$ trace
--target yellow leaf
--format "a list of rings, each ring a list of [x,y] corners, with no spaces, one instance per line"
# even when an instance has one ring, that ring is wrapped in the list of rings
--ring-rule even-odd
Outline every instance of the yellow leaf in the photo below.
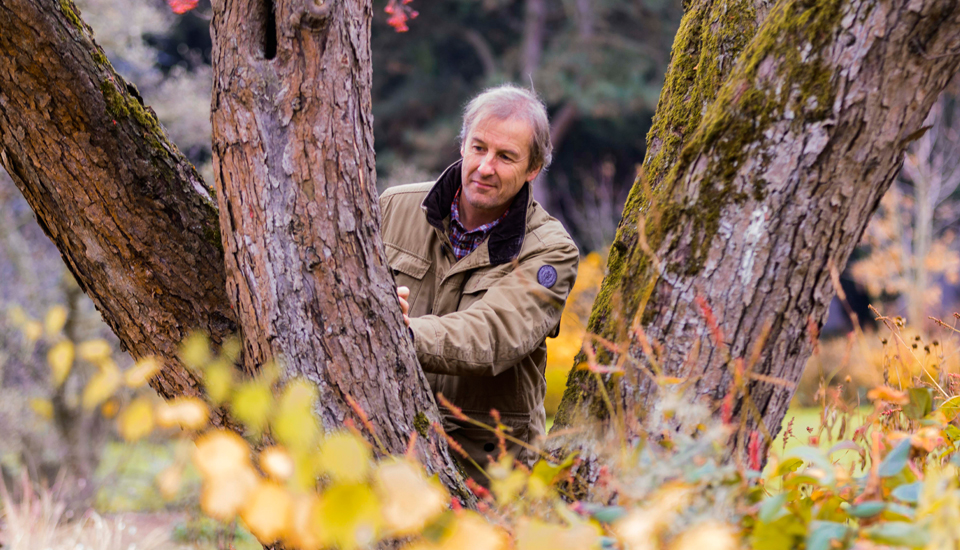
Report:
[[[193,454],[193,461],[199,472],[204,478],[221,476],[228,477],[241,470],[251,470],[249,445],[240,436],[233,432],[221,429],[217,429],[206,433],[196,440],[196,448]]]
[[[215,477],[208,477],[204,479],[201,490],[200,503],[204,513],[213,518],[225,522],[232,521],[240,509],[247,501],[251,492],[255,489],[259,481],[259,476],[249,467],[235,469],[231,469],[229,475],[222,475]]]
[[[110,362],[106,367],[92,377],[84,389],[81,402],[84,409],[88,410],[92,410],[114,394],[120,385],[121,377],[119,370]]]
[[[311,492],[294,497],[291,512],[291,520],[284,541],[285,546],[302,550],[317,550],[330,545],[324,535],[313,520],[317,513],[316,509],[319,505],[319,496]]]
[[[491,488],[499,504],[506,504],[516,499],[525,486],[527,481],[527,474],[519,470],[512,470],[506,476],[499,478],[495,478],[491,480]]]
[[[110,398],[101,405],[100,410],[103,417],[107,419],[111,419],[115,417],[119,411],[119,401],[115,398]]]
[[[735,550],[740,547],[736,529],[729,525],[712,520],[708,520],[686,531],[676,538],[670,546],[670,550]]]
[[[43,331],[43,326],[37,321],[32,320],[26,322],[23,328],[23,333],[29,344],[35,343],[42,335]]]
[[[75,351],[73,343],[68,340],[62,340],[50,348],[47,354],[47,361],[51,368],[52,379],[55,388],[59,388],[65,381],[71,371],[74,359]]]
[[[294,474],[294,461],[288,452],[282,448],[277,446],[271,446],[260,452],[259,461],[261,470],[270,477],[275,480],[281,482],[288,480]]]
[[[476,513],[471,511],[463,511],[456,518],[444,537],[437,543],[423,542],[413,547],[424,550],[504,550],[508,547],[506,534],[500,529],[492,525]]]
[[[174,500],[177,496],[180,490],[182,484],[183,468],[177,463],[166,468],[155,477],[155,482],[161,495],[164,500],[169,501]]]
[[[100,365],[111,357],[112,351],[108,343],[102,339],[96,339],[83,342],[78,346],[78,355],[85,360],[95,364]]]
[[[13,326],[19,328],[24,325],[30,320],[25,311],[19,306],[15,306],[8,311],[8,318]]]
[[[652,513],[648,510],[637,508],[626,516],[618,520],[611,528],[626,548],[642,550],[653,550],[660,546],[653,541],[659,540],[658,534],[662,526],[659,515]]]
[[[654,495],[649,497],[650,505],[642,508],[636,508],[612,525],[612,530],[627,548],[647,549],[660,548],[650,541],[659,541],[659,534],[670,525],[676,515],[687,507],[690,501],[695,495],[692,488],[681,483],[674,482],[663,485]]]
[[[47,337],[53,337],[58,336],[65,324],[67,319],[67,311],[65,307],[61,305],[56,305],[49,309],[45,317],[44,324]]]
[[[887,386],[879,386],[868,391],[867,396],[872,401],[880,400],[895,404],[904,405],[909,403],[909,397],[906,392],[900,391]]]
[[[374,475],[374,487],[382,503],[381,509],[385,527],[390,534],[396,536],[411,535],[419,532],[430,521],[445,510],[449,501],[449,495],[436,483],[429,479],[418,465],[402,459],[389,459],[379,464]]]
[[[278,441],[290,448],[296,450],[309,450],[315,448],[321,433],[321,428],[317,419],[313,412],[313,407],[317,397],[317,391],[314,385],[304,380],[296,380],[287,384],[281,397],[277,413],[272,422],[272,432]]]
[[[291,519],[292,503],[291,497],[282,487],[272,482],[260,482],[249,495],[245,504],[240,511],[240,516],[251,532],[262,544],[270,544],[285,536]]]
[[[339,484],[331,487],[324,493],[316,509],[316,521],[321,532],[333,543],[345,550],[368,545],[377,540],[381,522],[378,500],[370,488],[363,484]]]
[[[322,471],[337,480],[347,482],[356,482],[364,480],[368,472],[372,455],[365,441],[348,432],[337,432],[324,440],[319,451],[318,464]]]
[[[123,410],[118,419],[118,428],[121,435],[124,439],[131,442],[136,441],[147,435],[152,431],[154,424],[153,409],[149,401],[145,397],[140,397],[135,400]]]
[[[159,372],[161,367],[160,363],[153,357],[145,357],[140,360],[131,368],[126,371],[124,376],[126,385],[131,388],[138,388],[147,384],[151,378]]]
[[[231,409],[235,417],[255,433],[260,433],[267,424],[268,418],[273,407],[273,397],[270,386],[257,381],[250,381],[239,386],[232,396]]]
[[[227,362],[218,360],[210,364],[204,371],[203,381],[208,395],[213,403],[218,405],[229,398],[233,383],[233,366]]]
[[[37,415],[47,420],[52,419],[54,411],[52,403],[50,400],[38,398],[34,398],[30,400],[30,407]]]
[[[239,339],[235,336],[232,336],[225,339],[221,345],[220,354],[223,359],[228,362],[231,363],[235,362],[239,357],[242,350],[242,345]]]
[[[292,456],[295,464],[294,471],[293,484],[298,488],[305,491],[312,490],[316,487],[317,482],[317,478],[321,476],[320,462],[316,450],[293,450]]]
[[[601,534],[597,527],[587,522],[579,522],[566,526],[548,523],[535,519],[525,519],[520,520],[517,530],[517,550],[538,550],[542,548],[549,548],[553,550],[575,550],[593,548],[599,548]]]
[[[212,358],[209,342],[206,336],[199,332],[193,332],[182,342],[180,350],[180,357],[187,366],[194,369],[199,369],[205,366]]]
[[[157,405],[156,416],[158,425],[164,428],[179,427],[190,430],[198,430],[206,426],[209,419],[209,408],[201,399],[194,397],[179,397],[168,401],[164,401]]]

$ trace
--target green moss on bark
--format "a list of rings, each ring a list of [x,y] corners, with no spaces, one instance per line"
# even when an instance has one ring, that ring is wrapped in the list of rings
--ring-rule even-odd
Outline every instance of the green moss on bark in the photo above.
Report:
[[[428,435],[428,431],[430,426],[430,422],[426,415],[421,411],[415,415],[413,424],[418,434],[422,437],[426,438]]]
[[[646,239],[652,249],[659,250],[667,238],[675,245],[681,231],[688,231],[690,239],[684,265],[665,265],[666,271],[693,276],[702,270],[726,206],[764,198],[763,180],[755,179],[750,190],[739,189],[733,180],[740,166],[772,123],[783,119],[788,110],[798,125],[829,117],[835,95],[833,73],[818,54],[832,37],[842,12],[840,0],[801,1],[775,8],[745,53],[736,71],[720,90],[716,101],[702,118],[699,110],[711,100],[730,60],[717,59],[746,44],[746,38],[734,38],[735,29],[748,27],[757,14],[748,6],[737,16],[732,9],[719,10],[715,5],[705,20],[697,20],[702,14],[690,13],[693,19],[678,35],[677,44],[689,43],[693,32],[700,31],[700,57],[695,67],[675,56],[668,92],[681,81],[693,81],[692,91],[686,94],[674,93],[662,100],[650,139],[651,148],[655,139],[663,139],[659,149],[647,160],[646,182],[635,184],[624,210],[624,218],[608,262],[608,274],[594,307],[589,328],[608,337],[612,297],[618,293],[628,322],[643,297],[636,294],[649,286],[628,279],[654,277],[648,257],[637,247],[636,226],[641,211],[646,219]],[[694,203],[678,204],[672,194],[680,179],[705,152],[709,161],[697,178],[701,183]],[[758,82],[762,62],[773,56],[772,75],[762,75],[766,84]],[[685,137],[680,153],[672,149],[675,142]],[[734,21],[717,25],[726,18]],[[691,135],[682,132],[695,129]]]
[[[680,220],[680,209],[670,205],[664,193],[658,192],[661,183],[674,166],[685,143],[697,130],[707,106],[713,101],[737,58],[755,34],[757,13],[751,0],[702,0],[689,3],[674,42],[671,61],[654,120],[647,139],[647,157],[644,164],[643,181],[638,177],[625,203],[623,218],[608,258],[607,275],[594,305],[589,324],[590,330],[609,337],[613,332],[605,329],[614,315],[612,308],[616,296],[620,297],[622,311],[630,318],[643,297],[636,292],[642,292],[647,285],[631,283],[632,291],[623,288],[625,276],[632,279],[654,276],[646,256],[635,257],[639,214],[646,210],[647,240],[655,249],[668,229]],[[719,211],[710,217],[719,218]]]
[[[95,48],[92,53],[93,58],[96,63],[101,66],[106,66],[110,63],[107,58],[103,52],[99,48]]]
[[[652,250],[669,253],[674,263],[661,265],[662,270],[681,276],[694,276],[702,271],[725,210],[732,205],[765,199],[764,182],[757,177],[748,190],[734,180],[743,162],[755,153],[753,144],[760,142],[772,124],[787,120],[800,126],[830,117],[836,91],[833,71],[820,56],[835,34],[842,12],[841,0],[798,0],[775,7],[753,39],[735,36],[738,29],[750,29],[757,13],[739,1],[724,6],[702,2],[691,6],[676,38],[670,71],[649,138],[644,182],[638,178],[625,205],[624,216],[608,260],[608,273],[595,302],[587,330],[613,340],[648,303],[656,303],[655,288],[660,274],[638,243],[637,230],[639,215],[644,215],[646,240]],[[596,401],[577,374],[572,374],[557,417],[568,417],[567,408],[586,400]],[[699,186],[692,199],[683,199],[691,165],[699,162],[696,178]],[[738,48],[742,49],[749,41],[729,79],[724,80]],[[643,309],[643,325],[655,321],[655,312]]]
[[[128,118],[129,112],[126,102],[121,94],[111,82],[105,80],[101,82],[100,86],[101,92],[104,98],[108,112],[116,118]]]
[[[118,122],[122,120],[134,120],[140,133],[152,149],[149,156],[165,182],[181,181],[182,177],[177,172],[177,164],[187,162],[168,141],[155,114],[144,106],[136,96],[120,91],[111,80],[103,80],[100,85],[108,113]],[[201,229],[203,238],[218,249],[222,254],[223,248],[219,225],[219,217],[215,201],[208,201],[197,193],[198,198],[202,199],[208,208],[209,214],[208,220]],[[193,176],[199,179],[198,173]],[[213,191],[208,188],[208,193]]]
[[[161,136],[162,132],[159,122],[154,114],[145,108],[138,99],[118,90],[114,83],[108,80],[103,80],[100,86],[108,111],[116,118],[131,118],[137,122],[140,127],[153,136],[155,142],[157,134]]]
[[[59,4],[62,12],[68,19],[78,30],[83,31],[84,29],[83,22],[77,14],[75,4],[70,0],[60,0]]]
[[[599,394],[599,386],[596,374],[587,369],[574,367],[569,374],[566,388],[561,402],[566,405],[560,407],[554,419],[554,425],[565,426],[579,424],[581,420],[606,420],[612,415],[606,402]],[[618,374],[600,376],[607,395],[614,399],[620,379]],[[584,414],[587,418],[574,418],[575,414]],[[586,409],[583,409],[582,404],[586,404]]]

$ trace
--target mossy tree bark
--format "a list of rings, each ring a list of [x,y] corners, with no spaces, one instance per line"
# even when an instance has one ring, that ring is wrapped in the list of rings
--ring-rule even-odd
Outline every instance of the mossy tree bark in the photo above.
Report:
[[[176,357],[177,346],[192,328],[203,330],[218,342],[237,329],[227,296],[216,205],[197,172],[165,135],[151,109],[144,106],[136,90],[114,71],[71,1],[9,0],[0,4],[0,160],[33,209],[40,224],[60,250],[66,264],[123,344],[136,357],[155,355],[166,359],[168,365],[151,384],[164,396],[199,394],[196,381]]]
[[[317,3],[312,0],[245,1],[229,0],[214,3],[214,45],[213,152],[227,271],[227,291],[239,317],[247,362],[254,368],[269,360],[281,360],[288,375],[300,375],[316,383],[320,391],[319,413],[325,427],[332,430],[356,415],[346,400],[351,397],[372,419],[376,438],[388,453],[402,454],[417,425],[439,421],[438,411],[401,317],[396,290],[380,240],[370,95],[372,73],[370,55],[371,1],[355,0]],[[461,482],[443,439],[435,435],[418,439],[419,458],[451,488]]]
[[[604,357],[625,367],[622,375],[599,376],[581,369],[571,373],[556,425],[565,426],[587,417],[608,415],[601,401],[601,382],[622,412],[632,436],[642,435],[644,414],[653,409],[663,388],[649,373],[661,367],[663,376],[683,378],[691,398],[706,399],[716,407],[732,392],[730,418],[741,434],[757,432],[765,448],[777,432],[813,344],[812,327],[820,327],[832,296],[831,268],[842,269],[882,196],[899,170],[906,144],[916,135],[933,102],[960,66],[960,5],[954,0],[825,0],[783,0],[772,8],[725,77],[722,65],[732,59],[712,53],[707,40],[695,41],[681,29],[644,166],[647,177],[637,182],[611,254],[609,268],[588,327],[594,333],[621,344],[619,356]],[[710,20],[710,35],[722,41],[756,18],[755,13],[731,14],[724,2],[725,16]],[[705,30],[701,7],[710,3],[693,5],[680,26],[690,32]],[[685,44],[697,42],[699,57],[688,57]],[[655,344],[647,355],[638,335]],[[737,437],[737,457],[742,453],[743,437]],[[704,69],[714,75],[699,78]]]

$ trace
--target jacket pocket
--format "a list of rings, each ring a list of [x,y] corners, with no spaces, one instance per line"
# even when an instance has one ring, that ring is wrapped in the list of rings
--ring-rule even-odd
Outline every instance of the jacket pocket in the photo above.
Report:
[[[461,311],[465,310],[478,301],[485,295],[486,291],[501,281],[504,277],[509,275],[510,271],[502,269],[497,270],[477,272],[470,276],[464,284],[458,310]]]
[[[418,312],[417,301],[420,296],[425,276],[430,269],[431,265],[430,261],[389,244],[385,247],[389,264],[394,276],[397,286],[407,286],[410,290],[408,301],[410,308],[410,313],[412,317],[424,314],[424,312]]]
[[[464,293],[474,293],[487,290],[498,282],[504,277],[510,274],[510,270],[497,269],[486,271],[476,272],[472,274],[465,284],[463,290]]]

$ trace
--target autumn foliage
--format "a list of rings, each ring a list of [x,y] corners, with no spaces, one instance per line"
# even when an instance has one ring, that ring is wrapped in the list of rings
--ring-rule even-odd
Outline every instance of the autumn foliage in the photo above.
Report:
[[[290,549],[358,548],[389,540],[411,549],[664,548],[679,550],[725,549],[858,548],[865,544],[952,549],[960,540],[952,517],[960,502],[960,427],[960,375],[918,359],[911,346],[919,341],[895,319],[881,317],[888,360],[898,365],[866,395],[873,408],[859,410],[827,387],[823,393],[820,429],[804,433],[787,426],[784,449],[774,449],[762,474],[764,459],[757,434],[747,434],[748,459],[742,464],[729,461],[726,440],[738,430],[703,404],[687,402],[682,393],[667,391],[661,409],[651,414],[652,439],[629,447],[614,433],[594,433],[603,501],[578,500],[568,489],[576,484],[569,468],[579,459],[573,455],[557,463],[546,456],[529,469],[503,453],[486,467],[490,490],[471,481],[472,498],[451,494],[411,456],[388,456],[368,440],[368,418],[359,410],[360,427],[348,421],[343,431],[326,432],[312,413],[318,393],[309,382],[281,379],[276,365],[265,365],[254,379],[240,376],[235,368],[239,344],[229,340],[215,353],[202,335],[191,336],[181,347],[180,357],[204,382],[205,398],[160,399],[145,384],[161,367],[149,357],[121,370],[108,343],[100,339],[75,343],[63,337],[64,311],[55,306],[39,321],[17,311],[15,317],[26,339],[45,345],[51,383],[60,385],[80,364],[93,371],[82,391],[82,406],[114,419],[118,433],[129,442],[149,436],[174,439],[189,447],[154,480],[165,499],[177,499],[191,471],[200,477],[199,506],[206,515],[224,523],[240,520],[264,545],[278,542]],[[213,411],[222,410],[243,425],[243,434],[209,425]],[[936,342],[935,357],[953,355],[958,342],[949,336]],[[680,417],[700,419],[692,433],[670,429]],[[50,402],[34,400],[33,408],[39,415],[50,415]],[[500,425],[488,427],[502,439],[511,436]],[[427,436],[443,435],[440,426],[432,426]],[[944,332],[957,333],[952,326],[942,322]],[[411,434],[411,448],[420,434]]]

